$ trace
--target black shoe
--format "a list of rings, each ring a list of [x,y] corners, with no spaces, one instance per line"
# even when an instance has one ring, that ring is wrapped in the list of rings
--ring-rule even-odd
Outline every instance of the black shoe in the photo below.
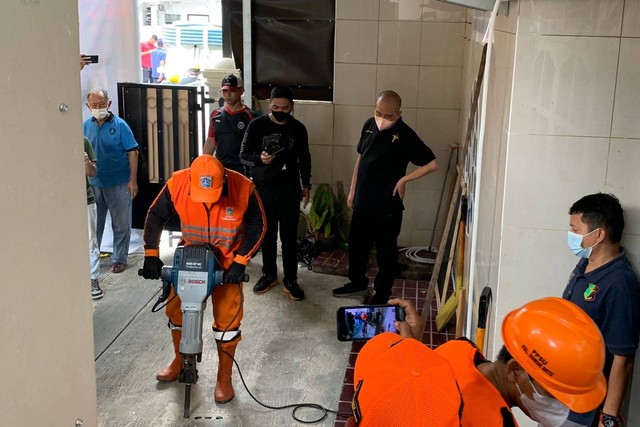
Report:
[[[284,292],[288,294],[292,300],[296,301],[304,299],[305,294],[302,288],[298,285],[297,281],[292,281],[290,282],[284,282],[284,289],[283,287]]]
[[[369,301],[364,303],[366,305],[387,305],[390,298],[392,297],[389,295],[385,295],[378,293],[376,293]]]
[[[363,287],[357,287],[352,284],[354,283],[349,282],[341,287],[333,289],[332,293],[334,297],[349,297],[354,296],[365,295],[369,292],[368,284]]]
[[[274,286],[278,284],[277,276],[263,275],[258,281],[253,288],[254,293],[261,294],[266,292]]]

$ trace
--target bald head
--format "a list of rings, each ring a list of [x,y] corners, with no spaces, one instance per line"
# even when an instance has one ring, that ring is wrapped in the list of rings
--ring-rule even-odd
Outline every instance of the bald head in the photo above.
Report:
[[[376,102],[376,104],[383,103],[387,104],[391,106],[398,112],[401,110],[401,102],[402,104],[401,98],[396,92],[389,90],[385,90],[378,95]]]
[[[400,119],[401,113],[401,98],[396,92],[388,90],[380,93],[377,98],[375,109],[375,116],[374,116],[377,126],[380,131],[388,129],[394,126],[396,122]]]

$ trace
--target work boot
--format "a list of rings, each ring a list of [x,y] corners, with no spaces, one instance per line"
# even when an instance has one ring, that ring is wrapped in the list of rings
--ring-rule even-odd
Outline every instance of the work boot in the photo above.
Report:
[[[216,342],[218,350],[218,367],[216,384],[214,394],[214,399],[217,404],[225,404],[234,399],[235,395],[232,383],[232,369],[234,363],[232,357],[234,357],[238,341],[235,341],[222,343]]]
[[[283,291],[289,295],[292,300],[296,301],[304,299],[305,294],[302,288],[298,285],[297,281],[284,281],[284,286]]]
[[[171,382],[177,380],[179,376],[181,365],[181,355],[179,351],[180,342],[181,338],[181,330],[171,330],[172,337],[175,355],[175,357],[171,363],[167,367],[160,371],[156,375],[156,380],[163,382]]]
[[[266,292],[274,286],[278,284],[277,276],[263,275],[254,286],[253,291],[257,294],[261,294]]]

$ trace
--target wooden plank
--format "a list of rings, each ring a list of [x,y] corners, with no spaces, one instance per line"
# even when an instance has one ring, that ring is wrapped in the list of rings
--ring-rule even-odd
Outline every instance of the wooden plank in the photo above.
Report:
[[[447,243],[449,239],[455,210],[456,204],[460,197],[461,191],[461,174],[456,172],[454,189],[450,204],[446,221],[444,225],[444,229],[430,281],[424,303],[422,309],[421,317],[424,323],[429,320],[431,312],[431,306],[438,284],[438,280],[443,261]]]

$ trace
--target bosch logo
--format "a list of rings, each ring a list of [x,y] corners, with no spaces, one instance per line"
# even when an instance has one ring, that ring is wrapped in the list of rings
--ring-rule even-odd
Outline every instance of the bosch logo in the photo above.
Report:
[[[194,284],[201,285],[199,284],[204,284],[207,282],[203,279],[188,279],[187,282],[187,284]]]

